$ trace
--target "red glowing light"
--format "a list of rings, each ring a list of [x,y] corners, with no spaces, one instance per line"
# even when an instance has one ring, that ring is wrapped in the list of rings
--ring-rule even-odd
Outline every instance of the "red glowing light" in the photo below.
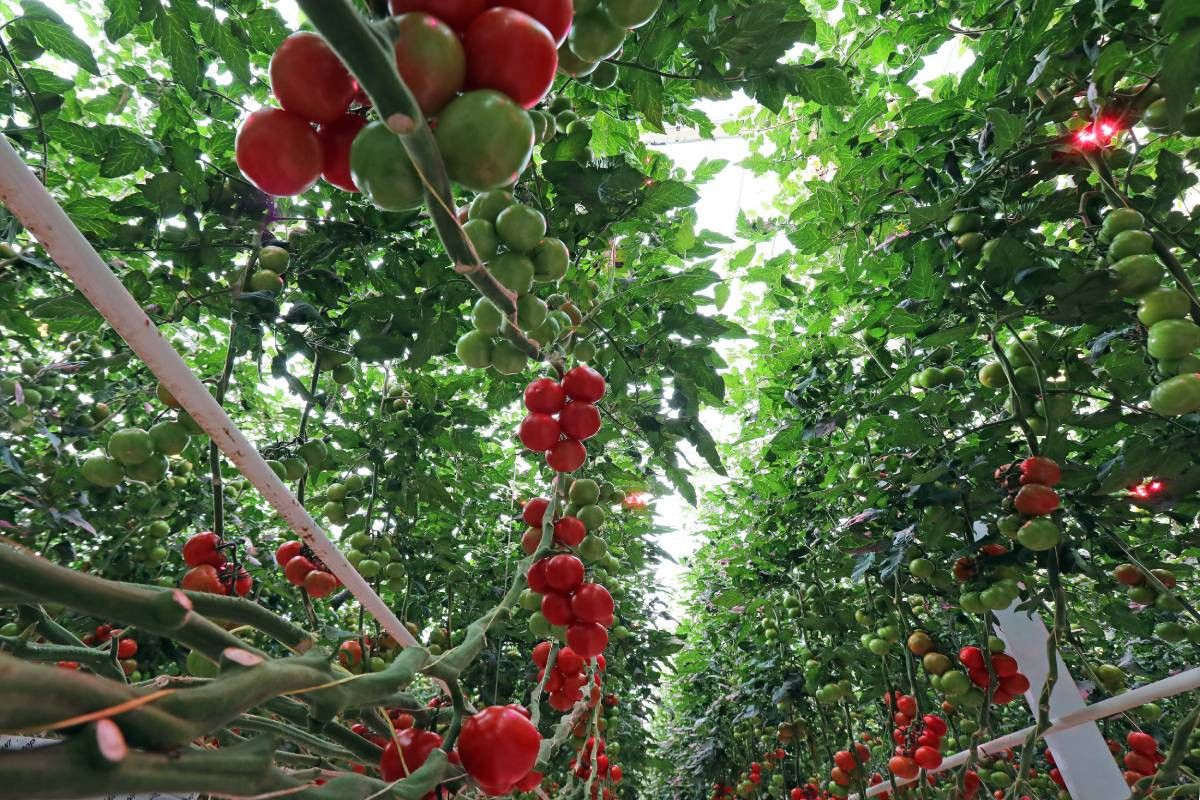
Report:
[[[1163,493],[1166,489],[1166,485],[1163,481],[1156,479],[1151,479],[1129,489],[1130,493],[1136,498],[1140,500],[1153,500]]]
[[[1116,134],[1122,130],[1118,122],[1110,120],[1100,120],[1090,125],[1077,131],[1074,137],[1076,145],[1084,149],[1094,147],[1105,147],[1109,145]]]
[[[650,496],[645,492],[630,492],[626,497],[623,503],[624,507],[629,510],[643,510],[648,508]]]

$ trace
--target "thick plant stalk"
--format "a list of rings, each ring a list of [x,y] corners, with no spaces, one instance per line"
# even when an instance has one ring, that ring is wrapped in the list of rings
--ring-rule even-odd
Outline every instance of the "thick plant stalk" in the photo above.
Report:
[[[453,194],[435,138],[411,92],[398,74],[392,49],[353,5],[345,0],[298,0],[298,4],[368,94],[380,116],[400,138],[424,182],[427,207],[443,244],[459,272],[484,296],[507,316],[511,324],[503,327],[502,334],[530,357],[541,359],[540,347],[526,336],[516,324],[516,295],[498,282],[481,261],[456,216]]]
[[[178,355],[162,334],[46,190],[4,137],[0,137],[0,201],[24,224],[91,303],[119,333],[183,407],[293,529],[398,643],[407,646],[418,644],[415,638],[331,541]]]

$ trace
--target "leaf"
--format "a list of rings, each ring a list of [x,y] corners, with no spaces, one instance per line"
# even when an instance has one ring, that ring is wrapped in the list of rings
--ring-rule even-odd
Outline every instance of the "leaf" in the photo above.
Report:
[[[232,34],[229,26],[220,22],[213,11],[207,8],[196,9],[201,16],[200,33],[205,42],[220,55],[225,65],[236,78],[244,83],[249,84],[252,80],[249,61],[249,54],[245,45]]]
[[[174,77],[190,92],[195,93],[200,79],[199,54],[197,46],[188,29],[177,15],[166,7],[160,7],[154,23],[154,29],[164,55],[171,66]]]
[[[641,116],[645,126],[654,131],[664,132],[663,121],[663,85],[660,77],[644,70],[630,69],[622,81],[629,92],[632,103]]]
[[[699,195],[693,187],[679,181],[668,180],[654,183],[647,188],[641,209],[644,213],[659,214],[674,208],[694,205],[699,199]]]
[[[104,25],[105,35],[110,42],[115,42],[132,31],[139,18],[140,6],[139,0],[107,0],[106,5],[109,10],[109,16]]]
[[[67,331],[93,329],[103,319],[88,300],[79,291],[68,294],[31,302],[28,307],[29,317],[49,322],[52,329]]]
[[[668,465],[664,468],[664,472],[673,485],[690,505],[695,506],[698,504],[698,500],[695,488],[691,484],[685,471],[675,466]]]
[[[47,51],[74,63],[81,68],[94,75],[100,75],[99,67],[89,46],[75,35],[63,21],[39,17],[23,19],[23,25],[34,34],[38,41]],[[26,10],[32,4],[30,0],[25,1]]]
[[[910,212],[910,222],[913,229],[932,225],[939,225],[949,219],[955,207],[952,201],[930,206],[914,207]]]
[[[794,92],[804,98],[823,105],[842,107],[852,105],[855,99],[848,77],[840,67],[834,65],[800,66],[793,74],[795,81]]]
[[[1195,56],[1200,49],[1200,26],[1196,26],[1175,36],[1164,50],[1162,57],[1162,68],[1159,74],[1159,80],[1168,109],[1168,124],[1171,129],[1178,130],[1182,122],[1183,117],[1196,94],[1196,88],[1200,81],[1200,60]]]
[[[1000,155],[1008,151],[1020,139],[1024,129],[1024,119],[1002,109],[992,108],[987,113],[988,120],[992,123],[993,129],[992,150],[994,155]]]
[[[123,176],[145,166],[150,159],[151,151],[150,142],[144,137],[130,129],[114,126],[104,126],[97,129],[104,137],[103,154],[100,164],[100,173],[103,177],[112,178]]]

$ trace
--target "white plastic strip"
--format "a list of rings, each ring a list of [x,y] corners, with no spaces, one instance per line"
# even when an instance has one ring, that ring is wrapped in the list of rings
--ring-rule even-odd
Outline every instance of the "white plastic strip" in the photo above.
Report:
[[[231,461],[379,623],[383,630],[404,646],[418,644],[413,636],[325,534],[192,372],[4,137],[0,134],[0,200],[22,222],[92,304],[114,328]]]
[[[1052,718],[1052,726],[1045,732],[1044,737],[1054,736],[1076,727],[1128,711],[1143,705],[1200,688],[1200,666],[1124,693],[1095,704],[1085,706],[1060,718]],[[993,755],[1005,749],[1021,746],[1036,727],[1029,726],[1022,729],[982,744],[978,748],[980,755]],[[968,759],[970,751],[966,750],[945,758],[942,764],[929,774],[935,774],[962,766]],[[868,789],[866,797],[874,797],[891,790],[890,780]],[[914,779],[896,779],[897,786],[904,786],[918,780]],[[1105,761],[1115,761],[1106,749]],[[858,800],[858,793],[849,795],[848,800]],[[1086,765],[1099,768],[1099,764]]]

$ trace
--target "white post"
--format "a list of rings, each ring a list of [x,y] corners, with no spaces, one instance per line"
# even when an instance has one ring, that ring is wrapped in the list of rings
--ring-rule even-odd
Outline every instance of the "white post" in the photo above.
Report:
[[[300,504],[167,341],[146,314],[1,134],[0,137],[0,202],[4,203],[35,237],[80,290],[232,462],[379,623],[383,629],[405,647],[418,642]]]

